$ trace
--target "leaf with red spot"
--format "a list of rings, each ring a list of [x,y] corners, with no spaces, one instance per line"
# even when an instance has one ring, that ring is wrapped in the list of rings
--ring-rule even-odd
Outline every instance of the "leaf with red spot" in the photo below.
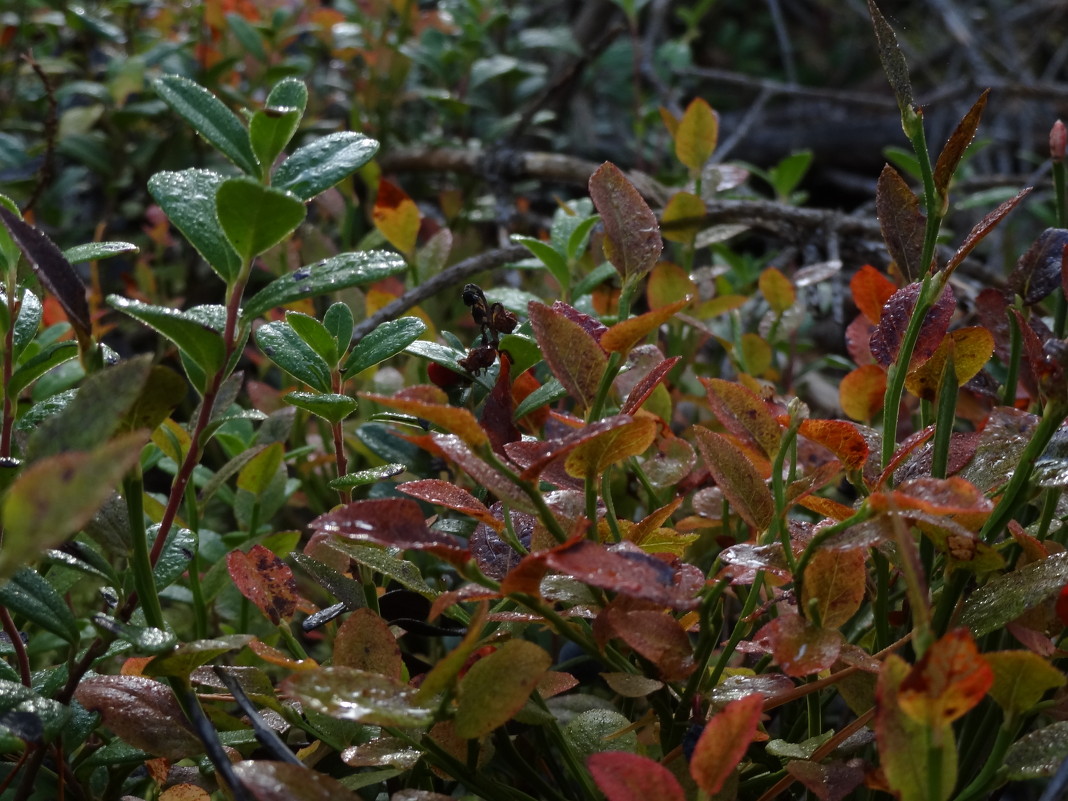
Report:
[[[943,340],[933,355],[919,367],[908,374],[906,381],[906,388],[919,398],[934,401],[941,386],[943,371],[951,353],[957,386],[962,386],[977,374],[989,360],[994,350],[994,337],[985,327],[973,326],[952,331]]]
[[[596,340],[578,324],[557,310],[532,300],[527,309],[535,336],[549,369],[571,395],[583,408],[587,408],[593,403],[603,375],[607,366],[607,356]]]
[[[389,396],[372,393],[360,393],[361,397],[392,409],[424,419],[458,436],[473,447],[479,447],[489,442],[488,436],[472,413],[466,409],[450,406],[445,401],[447,396],[437,387],[428,387],[439,393],[440,401],[430,401],[400,393],[393,396]]]
[[[732,510],[739,515],[751,526],[761,531],[768,528],[775,513],[775,504],[767,484],[751,461],[724,436],[710,431],[702,426],[695,426],[694,431],[698,448],[716,483],[730,503]]]
[[[594,172],[589,181],[589,193],[602,219],[605,230],[604,250],[606,256],[625,280],[639,278],[651,270],[659,258],[663,245],[656,216],[637,190],[618,167],[606,162]]]
[[[688,304],[688,299],[683,299],[640,315],[623,320],[608,328],[600,338],[600,345],[605,351],[626,353],[650,334],[674,317],[676,313]]]
[[[781,435],[781,426],[762,399],[744,386],[718,378],[706,379],[702,378],[713,413],[730,433],[744,441],[750,439],[758,445],[769,459],[773,459],[778,452]]]
[[[379,183],[378,191],[372,215],[375,226],[388,242],[404,255],[413,255],[421,221],[421,216],[417,205],[405,191],[388,180],[382,179]]]
[[[930,265],[921,265],[926,219],[920,209],[919,200],[896,170],[888,164],[883,169],[876,184],[876,210],[885,243],[891,256],[901,272],[910,281],[916,281],[926,273]]]
[[[255,605],[276,625],[283,621],[291,620],[296,611],[300,599],[292,569],[264,545],[256,544],[246,553],[236,549],[227,555],[227,566],[230,577],[241,594]]]
[[[714,795],[719,792],[741,761],[751,742],[755,739],[762,715],[764,700],[762,695],[755,693],[729,703],[709,720],[699,738],[690,761],[690,774],[700,789],[709,795]]]
[[[897,291],[884,306],[883,315],[870,340],[871,351],[876,360],[885,367],[897,361],[899,351],[919,297],[921,284],[913,283]],[[933,355],[945,336],[956,306],[955,295],[948,284],[927,313],[922,324],[909,364],[909,370],[913,370]]]
[[[950,136],[939,155],[933,171],[935,190],[944,197],[947,192],[950,182],[962,159],[965,151],[972,141],[974,137],[988,98],[990,90],[986,89],[962,119]]]
[[[948,633],[930,646],[898,687],[898,704],[909,717],[925,726],[938,729],[949,725],[978,704],[994,683],[993,670],[980,653],[968,628],[959,628]]]
[[[587,766],[598,788],[604,795],[607,801],[685,801],[685,795],[678,781],[672,773],[658,762],[643,756],[621,751],[605,751],[589,756]]]
[[[839,420],[821,420],[807,419],[802,421],[798,430],[800,435],[827,448],[850,470],[862,468],[869,455],[870,448],[865,438],[854,424]]]
[[[1032,191],[1032,187],[1026,187],[1014,197],[1004,202],[986,215],[971,230],[959,248],[949,260],[943,272],[951,274],[989,232]]]
[[[883,368],[875,364],[865,364],[853,370],[842,379],[839,386],[839,401],[845,414],[851,418],[863,422],[870,421],[882,411],[887,385],[887,375]]]
[[[626,609],[613,604],[606,608],[598,618],[599,624],[613,636],[621,640],[637,653],[657,667],[659,678],[665,681],[683,681],[696,669],[690,637],[675,618],[662,611],[642,609]]]
[[[470,493],[452,483],[438,479],[424,479],[400,484],[395,487],[398,491],[429,503],[458,511],[489,525],[499,532],[503,527],[502,521],[496,518],[487,507]]]
[[[334,534],[349,539],[405,549],[426,550],[452,562],[464,562],[469,555],[466,548],[457,538],[428,528],[419,505],[414,500],[390,498],[356,501],[313,519],[308,525],[313,531]]]
[[[867,578],[865,569],[866,551],[860,548],[844,550],[821,549],[816,552],[805,569],[801,602],[806,612],[814,606],[818,610],[820,623],[824,628],[837,629],[846,623],[858,610],[864,598]]]
[[[800,677],[809,675],[830,668],[837,659],[843,642],[841,633],[833,629],[817,627],[797,614],[787,613],[775,618],[758,631],[753,641],[770,649],[775,661],[786,675]]]
[[[378,614],[366,607],[354,611],[339,627],[333,643],[333,665],[353,668],[399,680],[403,673],[403,662],[396,636],[391,632],[389,624]]]
[[[884,305],[897,290],[895,284],[888,278],[870,265],[863,265],[854,275],[850,281],[850,288],[854,303],[867,320],[874,325],[879,323]]]

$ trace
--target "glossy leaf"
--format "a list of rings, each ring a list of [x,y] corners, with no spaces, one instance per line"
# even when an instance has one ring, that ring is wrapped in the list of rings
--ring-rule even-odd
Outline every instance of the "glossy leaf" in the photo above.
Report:
[[[301,764],[274,762],[258,758],[239,762],[233,766],[234,773],[256,801],[359,801],[360,796],[341,782],[322,772]]]
[[[331,488],[336,489],[350,488],[376,482],[399,474],[405,471],[406,467],[402,464],[394,463],[387,464],[350,473],[330,481]]]
[[[7,581],[0,585],[0,604],[10,612],[22,616],[48,631],[60,637],[67,642],[76,644],[79,639],[79,626],[70,608],[56,589],[36,571],[23,566]]]
[[[287,403],[311,413],[326,420],[332,424],[341,422],[350,416],[359,407],[356,400],[347,395],[334,393],[296,392],[290,392],[283,397]]]
[[[249,122],[249,136],[251,147],[261,167],[261,175],[267,174],[277,158],[282,152],[298,128],[302,114],[302,109],[296,107],[274,106],[269,105],[265,108],[256,111]]]
[[[405,549],[429,550],[445,558],[462,558],[466,552],[461,543],[453,537],[428,528],[419,505],[411,499],[390,498],[358,501],[342,506],[331,512],[319,516],[308,523],[311,529],[355,540]]]
[[[618,608],[614,605],[603,611],[597,620],[599,624],[656,667],[659,677],[665,681],[683,681],[696,669],[690,637],[673,616],[661,611],[641,609],[629,610]]]
[[[949,260],[943,271],[948,274],[953,272],[956,268],[1001,220],[1011,211],[1032,191],[1032,187],[1026,187],[1014,197],[1004,202],[986,215],[972,229],[956,252]]]
[[[259,497],[268,490],[283,462],[284,451],[283,442],[274,442],[264,448],[257,453],[242,466],[238,474],[237,487]]]
[[[773,312],[780,315],[792,307],[796,299],[796,292],[792,283],[781,271],[774,267],[769,267],[762,271],[758,280],[758,287]]]
[[[404,271],[406,267],[404,260],[396,254],[384,250],[345,253],[323,260],[299,269],[274,281],[259,291],[243,306],[242,315],[246,319],[258,316],[273,308],[290,304],[303,299],[346,288],[375,282]]]
[[[633,280],[647,274],[659,259],[663,246],[656,217],[637,190],[618,167],[607,162],[594,172],[589,181],[589,192],[605,226],[605,255],[625,279]]]
[[[761,720],[764,700],[760,694],[752,694],[727,704],[707,722],[695,746],[690,762],[690,774],[701,790],[710,795],[718,793],[742,760],[748,747],[757,734],[757,728]]]
[[[552,663],[550,655],[536,644],[522,640],[510,640],[485,657],[474,663],[460,682],[458,690],[458,703],[454,723],[457,734],[468,739],[482,737],[508,722],[521,709]]]
[[[884,305],[898,289],[891,280],[870,265],[863,265],[850,280],[850,288],[854,303],[868,321],[874,325],[879,323]]]
[[[989,691],[990,696],[1002,709],[1008,718],[1014,717],[1031,711],[1047,691],[1064,686],[1066,680],[1063,672],[1038,655],[1029,651],[1017,650],[986,653],[982,655],[993,672],[993,683]]]
[[[718,118],[716,113],[703,98],[697,97],[690,102],[678,124],[674,135],[676,156],[694,175],[699,173],[714,151],[718,140]]]
[[[930,646],[898,687],[898,704],[907,715],[930,729],[943,729],[977,705],[993,684],[995,675],[980,653],[970,632],[964,627],[949,632]]]
[[[128,254],[136,254],[140,252],[139,247],[133,243],[118,241],[102,241],[100,242],[92,242],[65,249],[62,254],[72,265],[82,262],[91,262]]]
[[[25,388],[50,370],[78,356],[78,345],[75,341],[66,340],[51,343],[42,350],[21,364],[12,374],[7,387],[7,394],[13,398],[17,398]]]
[[[647,757],[621,751],[606,751],[591,755],[587,761],[587,766],[597,786],[609,801],[684,801],[685,795],[675,776],[659,763]]]
[[[587,408],[592,404],[607,364],[607,357],[599,344],[580,324],[570,319],[562,311],[532,301],[527,309],[535,335],[547,363],[553,374],[582,407]]]
[[[322,322],[324,326],[337,343],[339,354],[343,354],[347,349],[353,334],[354,323],[352,311],[345,302],[339,301],[331,304],[324,314]]]
[[[155,657],[141,669],[146,676],[166,676],[186,679],[198,668],[211,662],[224,654],[250,646],[255,639],[252,634],[235,634],[225,636],[182,643],[173,650]]]
[[[215,172],[202,169],[189,169],[178,172],[158,172],[148,180],[148,190],[170,220],[225,282],[232,281],[238,274],[241,265],[240,258],[227,239],[219,221],[216,209],[216,194],[225,177]]]
[[[771,492],[763,478],[746,456],[725,437],[696,425],[694,430],[699,451],[719,487],[730,503],[733,512],[741,516],[746,523],[760,531],[767,529],[775,513],[775,507]]]
[[[882,317],[870,340],[871,352],[878,362],[885,367],[896,361],[906,330],[919,298],[920,285],[913,283],[896,292],[884,306]],[[934,354],[948,331],[949,324],[956,307],[955,295],[948,283],[941,295],[928,312],[922,324],[909,364],[909,370],[915,369]]]
[[[961,161],[966,150],[973,140],[988,98],[990,90],[986,89],[965,115],[950,136],[939,155],[933,171],[935,189],[943,198],[947,193],[949,184]]]
[[[579,478],[601,474],[611,465],[626,458],[639,455],[651,446],[655,438],[658,426],[655,420],[649,417],[643,416],[632,420],[625,425],[612,428],[582,442],[569,453],[565,462],[565,468],[570,475]]]
[[[325,361],[332,367],[337,365],[340,355],[337,341],[325,325],[314,317],[310,315],[294,311],[286,311],[285,322]]]
[[[887,164],[878,178],[876,190],[876,209],[884,240],[891,257],[908,281],[917,281],[926,273],[929,266],[920,264],[924,239],[926,220],[920,209],[919,200],[894,168]]]
[[[416,689],[389,677],[348,667],[334,666],[292,675],[281,684],[280,691],[298,700],[308,709],[327,716],[376,726],[425,727],[433,721],[434,711],[416,702]]]
[[[277,244],[292,232],[304,219],[306,211],[302,202],[287,192],[265,186],[250,178],[228,178],[217,188],[216,203],[219,222],[228,241],[241,258],[246,262]]]
[[[798,615],[787,613],[775,618],[758,631],[754,638],[756,642],[769,647],[776,663],[787,676],[803,677],[830,668],[838,658],[843,642],[843,637],[837,630],[817,627]],[[828,604],[830,610],[834,613],[833,604]]]
[[[421,319],[414,317],[403,317],[398,319],[384,322],[359,340],[346,359],[342,369],[346,378],[351,377],[401,352],[426,332],[426,325]]]
[[[886,371],[877,365],[869,364],[856,368],[842,379],[839,386],[839,401],[845,414],[855,420],[863,422],[869,421],[879,414],[882,410],[887,384]]]
[[[986,365],[994,351],[994,337],[985,327],[973,326],[952,331],[942,341],[935,353],[915,371],[910,372],[906,378],[906,388],[916,396],[926,400],[935,400],[939,389],[947,360],[952,352],[954,373],[958,387],[962,386],[977,374]]]
[[[846,623],[859,609],[865,595],[867,573],[865,569],[866,551],[862,549],[839,550],[821,549],[815,553],[805,570],[801,603],[806,612],[814,606],[818,610],[820,623],[824,628],[837,629]]]
[[[154,87],[158,95],[205,139],[248,175],[259,175],[259,166],[249,141],[248,133],[236,115],[227,108],[215,95],[195,82],[178,75],[165,75],[154,81]]]
[[[781,426],[762,399],[742,385],[717,378],[700,379],[705,386],[711,409],[721,423],[729,432],[743,441],[748,440],[755,442],[769,459],[773,459],[778,452],[781,438]]]
[[[299,599],[296,583],[292,570],[264,545],[256,544],[246,553],[236,549],[227,555],[228,572],[235,585],[242,595],[258,607],[273,624],[291,620],[296,611]]]
[[[1068,553],[1053,554],[1043,560],[1028,564],[1014,571],[996,576],[970,594],[965,601],[961,623],[969,627],[977,638],[1001,628],[1025,612],[1057,594],[1068,582]]]
[[[398,491],[428,503],[456,510],[487,524],[499,531],[503,523],[495,517],[485,505],[470,493],[452,483],[438,479],[425,479],[403,483],[395,487]]]
[[[321,392],[327,393],[331,391],[332,383],[331,368],[323,358],[288,324],[278,321],[264,324],[257,329],[255,335],[256,343],[267,357],[299,381]]]
[[[1022,737],[1011,746],[1005,756],[1005,765],[1007,769],[1007,778],[1014,780],[1025,780],[1051,777],[1057,774],[1065,759],[1068,759],[1068,721],[1058,721]]]
[[[1065,249],[1068,245],[1068,230],[1060,228],[1047,228],[1038,237],[1028,250],[1019,260],[1009,279],[1008,286],[1009,291],[1022,297],[1026,306],[1035,305],[1061,286],[1063,257]]]
[[[107,301],[112,307],[146,324],[174,343],[207,374],[213,374],[222,367],[225,356],[225,346],[219,331],[207,325],[191,311],[180,311],[165,307],[153,305],[111,294]]]
[[[661,361],[646,374],[630,391],[620,409],[621,414],[634,415],[666,379],[669,373],[682,358],[677,356]]]
[[[276,187],[287,191],[304,201],[308,201],[346,178],[373,158],[380,145],[377,141],[357,132],[349,131],[339,131],[319,138],[295,150],[276,170],[272,178],[272,184]]]
[[[396,637],[390,630],[389,624],[378,614],[366,607],[354,611],[340,626],[334,639],[333,665],[354,668],[400,681],[402,677],[403,665],[400,649]]]
[[[424,419],[458,436],[467,444],[476,449],[489,442],[488,436],[472,413],[464,408],[450,406],[443,402],[437,403],[419,399],[396,396],[387,396],[370,393],[361,393],[361,397],[389,408]],[[446,400],[442,392],[442,401]]]
[[[414,251],[421,220],[420,212],[412,198],[398,186],[383,178],[379,183],[378,191],[372,214],[374,225],[390,244],[403,254],[410,256]]]
[[[121,436],[94,450],[70,452],[42,459],[24,470],[12,485],[2,503],[2,516],[5,528],[4,546],[0,553],[0,578],[8,576],[46,550],[57,545],[85,525],[114,489],[128,469],[136,464],[147,437],[139,431]],[[57,503],[56,498],[64,498],[63,503]]]
[[[856,425],[842,420],[824,420],[806,419],[801,422],[798,430],[800,435],[827,448],[838,458],[847,469],[860,469],[866,462],[870,452],[870,448],[866,439]]]

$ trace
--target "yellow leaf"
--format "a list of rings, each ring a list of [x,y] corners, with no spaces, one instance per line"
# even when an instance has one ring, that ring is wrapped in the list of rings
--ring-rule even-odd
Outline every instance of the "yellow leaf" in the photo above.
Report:
[[[677,157],[694,175],[699,173],[714,151],[718,140],[718,120],[716,114],[706,101],[701,98],[695,98],[689,105],[679,123],[675,136],[675,148]]]

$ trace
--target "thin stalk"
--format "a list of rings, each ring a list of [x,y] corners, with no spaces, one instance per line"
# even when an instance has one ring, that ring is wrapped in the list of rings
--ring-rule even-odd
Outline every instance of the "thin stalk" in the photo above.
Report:
[[[993,782],[998,772],[1004,766],[1004,757],[1015,738],[1014,727],[1010,727],[1007,720],[998,730],[994,743],[989,754],[983,763],[980,771],[970,783],[955,797],[953,801],[972,801],[979,798],[985,797],[994,789]]]
[[[19,670],[20,678],[24,686],[28,687],[32,686],[32,674],[27,652],[19,632],[6,606],[0,605],[0,623],[5,634],[9,637]]]
[[[934,438],[932,449],[932,476],[936,478],[946,478],[951,437],[954,428],[958,389],[953,353],[951,349],[945,364],[941,384],[937,397],[937,409]]]
[[[587,422],[593,422],[601,418],[608,394],[622,364],[622,356],[618,351],[609,355],[606,367],[597,388],[595,396],[588,410]]]
[[[16,299],[18,288],[13,275],[9,275],[6,296],[8,318],[9,324],[4,338],[3,369],[3,382],[2,387],[4,392],[2,425],[0,423],[0,458],[9,458],[11,454],[12,435],[15,413],[15,400],[6,391],[13,373],[14,366],[14,334],[15,322],[19,312],[21,301]]]
[[[606,510],[605,519],[614,542],[621,542],[622,536],[614,506],[614,501],[611,491],[610,483],[611,465],[603,474],[601,478],[601,497],[603,498]]]
[[[782,544],[784,557],[791,574],[797,566],[793,551],[785,518],[786,510],[785,486],[783,476],[783,469],[786,455],[793,452],[792,445],[796,440],[798,427],[800,423],[799,419],[793,421],[780,442],[778,450],[773,461],[771,478],[775,509],[770,532],[770,538],[778,538]]]
[[[139,463],[123,477],[123,492],[127,509],[129,527],[131,538],[131,566],[135,587],[148,625],[160,629],[165,629],[165,624],[148,550],[147,535],[143,505],[143,482]]]
[[[751,627],[746,621],[756,608],[764,578],[764,571],[758,571],[733,628],[731,635],[713,669],[709,678],[709,686],[715,686],[726,667],[737,646],[748,632]]]
[[[1022,341],[1018,318],[1013,314],[1009,314],[1010,354],[1003,390],[1002,401],[1003,405],[1012,407],[1015,405],[1019,367],[1021,361]]]
[[[708,664],[714,652],[718,637],[711,624],[712,612],[717,606],[728,585],[724,580],[716,583],[712,590],[702,599],[700,607],[701,624],[697,642],[694,648],[694,659],[697,669],[691,675],[676,706],[674,725],[676,732],[686,724],[690,714],[692,699],[701,691],[703,679],[709,674]]]

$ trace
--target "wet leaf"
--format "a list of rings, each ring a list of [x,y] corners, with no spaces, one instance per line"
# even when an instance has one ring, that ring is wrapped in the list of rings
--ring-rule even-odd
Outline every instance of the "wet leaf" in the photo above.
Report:
[[[398,491],[429,503],[459,511],[499,530],[503,527],[502,521],[496,518],[484,504],[467,491],[449,482],[438,479],[424,479],[402,483],[395,487]]]
[[[395,679],[349,667],[333,666],[294,674],[280,684],[280,692],[295,698],[308,709],[330,717],[378,726],[426,727],[434,720],[433,710],[419,704],[416,698],[417,690]]]
[[[464,559],[467,552],[461,542],[454,537],[429,529],[419,506],[415,501],[407,499],[387,498],[356,501],[313,519],[308,525],[313,531],[335,534],[348,539],[404,549],[427,550],[449,560]]]
[[[198,133],[248,175],[259,175],[259,165],[253,152],[246,129],[236,115],[231,111],[212,93],[192,80],[173,74],[159,77],[153,85],[157,94]]]
[[[891,256],[908,281],[917,281],[926,273],[929,265],[920,265],[924,240],[926,220],[920,209],[919,200],[894,168],[887,163],[880,174],[876,189],[876,210],[885,243]]]
[[[857,759],[852,759],[847,762],[831,761],[824,763],[815,762],[802,759],[791,759],[785,766],[788,773],[799,781],[821,801],[843,801],[851,796],[863,782],[865,777],[864,761]]]
[[[965,478],[986,492],[1008,481],[1016,469],[1024,449],[1038,423],[1038,417],[1027,412],[1009,407],[996,407],[991,412],[977,444],[975,455],[971,462],[961,473],[961,477]]]
[[[946,196],[950,182],[960,163],[967,148],[973,140],[981,117],[988,99],[990,90],[986,88],[957,126],[947,141],[939,155],[933,173],[935,189],[943,198]]]
[[[1057,594],[1068,581],[1068,553],[1054,554],[1042,561],[1030,563],[1017,570],[995,577],[974,591],[965,601],[961,623],[969,627],[977,638],[1001,628],[1025,612]]]
[[[839,386],[839,401],[845,414],[856,421],[867,422],[876,417],[882,410],[887,384],[887,376],[884,369],[874,364],[867,364],[854,369],[842,379]]]
[[[334,639],[333,665],[354,668],[398,680],[402,679],[403,663],[400,649],[388,623],[378,614],[366,607],[354,611],[340,626]]]
[[[599,674],[612,691],[622,696],[632,698],[645,697],[662,688],[664,683],[656,679],[632,673],[622,672],[610,672]]]
[[[372,215],[375,226],[391,245],[403,254],[410,256],[414,251],[421,220],[419,209],[410,196],[402,188],[383,178],[379,183],[378,191]]]
[[[806,568],[803,581],[802,606],[805,610],[811,609],[814,602],[819,614],[819,621],[824,628],[836,629],[842,626],[857,612],[864,598],[867,574],[865,570],[866,554],[864,549],[836,550],[823,549],[816,552]]]
[[[725,566],[723,574],[731,578],[731,584],[751,584],[758,571],[768,572],[784,580],[792,579],[780,542],[763,545],[755,545],[751,543],[739,543],[723,549],[718,557]]]
[[[711,796],[719,792],[741,761],[748,747],[757,734],[757,728],[761,720],[764,698],[758,694],[751,694],[728,704],[708,721],[698,740],[690,761],[690,774],[700,789]]]
[[[250,646],[256,640],[251,634],[234,634],[210,639],[196,640],[178,645],[174,650],[157,656],[142,667],[142,673],[147,676],[172,676],[186,679],[198,668],[213,661],[223,654]]]
[[[665,681],[681,681],[687,678],[696,668],[689,636],[674,617],[664,612],[644,609],[628,610],[613,605],[604,610],[598,620],[613,636],[620,639],[636,652],[656,666],[660,678]]]
[[[658,427],[656,420],[650,417],[642,416],[631,420],[622,426],[614,427],[582,442],[566,456],[565,467],[570,475],[580,478],[601,474],[611,465],[630,457],[639,455],[649,448],[655,439]]]
[[[688,297],[697,295],[697,287],[686,271],[678,265],[668,262],[659,262],[650,273],[646,286],[646,296],[649,308],[656,309],[684,299]]]
[[[351,767],[383,766],[387,765],[406,770],[412,768],[423,756],[422,751],[413,748],[400,738],[392,737],[379,737],[366,743],[344,749],[341,754],[341,760]]]
[[[883,307],[896,291],[897,287],[891,280],[870,265],[863,265],[854,275],[850,281],[850,289],[854,302],[858,309],[871,324],[878,324],[881,318]]]
[[[922,399],[934,401],[937,396],[946,362],[952,352],[954,372],[958,386],[962,386],[979,372],[989,360],[994,350],[994,337],[985,327],[975,326],[952,331],[943,340],[933,355],[917,369],[909,373],[906,379],[906,386],[910,392]]]
[[[897,361],[898,355],[909,322],[918,301],[921,285],[913,283],[896,292],[884,306],[883,315],[870,340],[871,353],[884,368]],[[915,369],[934,354],[945,336],[956,306],[955,297],[948,283],[941,295],[928,312],[922,324],[909,364],[910,371]]]
[[[587,761],[587,766],[597,785],[608,801],[684,801],[685,795],[678,781],[670,771],[657,762],[646,757],[621,751],[607,751],[591,755]]]
[[[74,698],[88,710],[99,713],[107,727],[128,744],[154,755],[176,760],[201,753],[203,746],[192,730],[171,689],[163,683],[141,676],[118,675],[114,676],[90,676],[79,682]]]
[[[805,419],[798,428],[800,435],[827,448],[839,459],[846,468],[852,470],[862,468],[871,451],[867,441],[856,425],[846,421]]]
[[[841,633],[833,629],[817,627],[798,615],[787,613],[775,618],[759,630],[753,639],[758,643],[769,647],[775,661],[787,676],[803,677],[830,668],[838,658],[843,641]]]
[[[868,0],[868,8],[873,24],[881,64],[895,95],[903,116],[915,106],[907,62],[898,44],[895,33],[873,0]]]
[[[1038,237],[1028,250],[1019,260],[1008,281],[1008,289],[1023,298],[1025,304],[1030,306],[1039,302],[1060,287],[1064,252],[1068,244],[1068,230],[1059,228],[1047,228]]]
[[[445,403],[446,398],[443,392],[434,387],[441,402],[432,402],[415,397],[410,398],[399,395],[389,396],[370,393],[360,393],[361,397],[379,404],[429,421],[458,436],[467,444],[475,449],[489,443],[488,436],[472,413],[464,408],[450,406]]]
[[[490,441],[491,446],[496,453],[504,453],[506,444],[521,440],[522,435],[513,418],[515,403],[512,390],[511,369],[512,360],[507,352],[502,351],[498,355],[500,365],[496,381],[483,406],[480,418],[480,422]]]
[[[780,315],[792,307],[796,299],[796,292],[791,281],[779,270],[773,266],[762,271],[758,280],[758,287],[773,312]]]
[[[609,352],[627,353],[632,348],[675,316],[675,314],[687,305],[689,299],[683,299],[654,310],[622,321],[610,327],[600,338],[600,344],[603,349]]]
[[[272,177],[272,185],[292,193],[302,200],[307,201],[338,183],[372,159],[379,147],[378,141],[354,131],[339,131],[314,139],[309,143],[298,148],[279,166]]]
[[[729,501],[733,512],[741,516],[746,523],[760,531],[767,529],[775,513],[775,507],[771,492],[763,478],[749,459],[725,437],[700,426],[694,426],[694,431],[699,451],[717,484]]]
[[[227,239],[236,252],[247,262],[284,239],[304,220],[306,212],[303,203],[290,193],[263,185],[252,178],[229,178],[220,184],[216,193],[216,203],[219,222]]]
[[[207,324],[206,319],[212,316],[213,307],[198,307],[184,311],[149,304],[111,294],[107,299],[112,307],[146,324],[171,341],[207,374],[213,374],[221,368],[225,355],[225,347],[220,331]]]
[[[1032,187],[1026,187],[1011,199],[1004,202],[988,214],[974,226],[956,252],[949,260],[943,272],[951,274],[989,232],[1032,191]]]
[[[653,487],[661,488],[676,485],[690,473],[696,463],[696,455],[691,445],[680,437],[669,437],[657,440],[657,451],[642,461],[642,467]]]
[[[302,409],[326,420],[332,424],[339,423],[354,413],[358,407],[357,401],[347,395],[334,393],[300,392],[288,392],[283,398],[289,405]]]
[[[898,704],[908,716],[932,730],[944,729],[979,703],[993,684],[994,674],[978,649],[970,631],[964,627],[949,632],[930,646],[898,687]]]
[[[414,317],[403,317],[398,319],[384,322],[366,335],[353,347],[342,368],[345,377],[349,378],[401,352],[426,332],[426,325],[421,319]],[[343,348],[347,345],[348,336],[340,343]]]
[[[753,392],[742,385],[716,378],[710,379],[702,378],[713,413],[730,433],[744,441],[750,440],[757,444],[769,459],[774,459],[778,451],[781,438],[781,426],[776,418],[768,409],[764,401]]]
[[[1066,679],[1062,672],[1040,656],[1029,651],[1016,650],[987,653],[982,655],[993,671],[994,680],[989,692],[991,697],[1003,710],[1008,718],[1030,712],[1047,691],[1064,686]]]
[[[647,373],[630,391],[620,409],[620,414],[632,415],[636,413],[666,378],[668,374],[681,359],[678,355],[660,362]]]
[[[322,772],[303,765],[255,759],[239,762],[233,766],[234,773],[256,801],[359,801],[360,796],[332,777]]]
[[[300,598],[292,570],[271,551],[260,544],[256,544],[246,553],[236,549],[227,555],[228,573],[241,594],[259,608],[275,626],[282,621],[290,622],[296,611]]]
[[[593,403],[603,374],[607,366],[607,357],[598,342],[577,323],[558,310],[532,301],[528,308],[528,314],[537,340],[546,361],[553,374],[583,408],[587,408]]]
[[[1068,721],[1059,721],[1023,736],[1011,746],[1005,756],[1005,765],[1007,769],[1007,777],[1011,780],[1026,780],[1051,777],[1055,775],[1068,755]]]
[[[10,579],[0,585],[0,604],[12,614],[22,616],[69,643],[77,644],[79,639],[79,625],[64,598],[39,572],[27,567],[20,567]]]
[[[992,512],[994,505],[979,488],[963,478],[954,476],[944,479],[929,477],[914,479],[904,482],[892,491],[873,493],[868,501],[873,509],[902,512],[907,515],[910,510],[915,510],[939,517],[947,517],[969,530],[978,531]]]
[[[594,172],[589,181],[589,192],[597,210],[600,214],[605,228],[605,255],[623,277],[632,280],[642,277],[653,268],[660,256],[663,246],[656,217],[639,193],[618,167],[607,162]]]
[[[468,671],[460,683],[458,690],[458,703],[454,723],[457,735],[469,739],[484,736],[510,720],[523,706],[550,666],[552,661],[548,653],[534,643],[522,640],[510,640],[489,655],[477,661]]]
[[[480,458],[456,435],[432,434],[432,441],[444,454],[449,459],[459,466],[465,473],[500,499],[505,500],[518,509],[530,512],[535,511],[530,501],[517,485]]]
[[[148,189],[169,219],[224,281],[233,281],[240,269],[240,258],[228,241],[219,222],[216,207],[216,192],[225,179],[223,175],[209,170],[189,169],[178,172],[158,172],[149,179]]]

